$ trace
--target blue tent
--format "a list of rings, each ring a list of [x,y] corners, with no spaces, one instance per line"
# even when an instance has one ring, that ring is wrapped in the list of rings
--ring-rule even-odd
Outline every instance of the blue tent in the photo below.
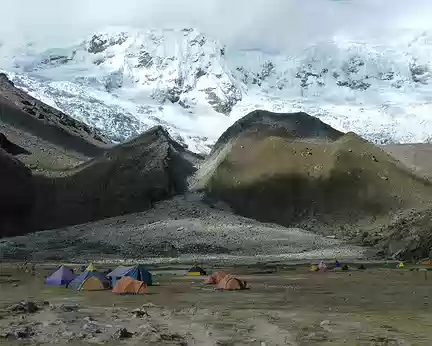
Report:
[[[72,281],[68,286],[68,288],[79,290],[101,290],[110,288],[110,281],[106,278],[104,274],[96,271],[85,271]]]
[[[112,287],[114,287],[118,280],[125,276],[134,278],[136,280],[145,282],[148,286],[152,286],[152,274],[146,270],[143,266],[138,265],[129,267],[120,266],[118,267],[106,276],[111,280]]]
[[[75,275],[71,269],[63,266],[60,267],[60,268],[49,277],[46,280],[46,284],[59,286],[68,285],[71,281],[75,279]]]

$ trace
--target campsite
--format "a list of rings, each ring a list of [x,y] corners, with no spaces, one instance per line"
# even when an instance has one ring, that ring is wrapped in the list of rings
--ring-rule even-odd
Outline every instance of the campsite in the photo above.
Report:
[[[147,266],[153,282],[140,294],[116,294],[108,290],[79,290],[47,284],[46,280],[58,269],[58,265],[37,264],[33,274],[17,265],[2,264],[0,280],[0,331],[18,334],[21,338],[0,336],[2,345],[36,344],[41,345],[65,344],[78,345],[93,344],[116,345],[260,345],[429,345],[432,337],[431,277],[426,279],[421,267],[408,264],[402,269],[397,262],[355,263],[339,262],[350,270],[337,270],[334,262],[328,261],[325,270],[312,272],[310,263],[263,263],[252,265],[202,264],[207,276],[194,272],[188,275],[193,264],[154,264]],[[247,282],[247,290],[219,290],[217,285],[209,283],[216,272],[222,273],[220,279],[229,273]],[[120,271],[113,265],[95,263],[93,269],[105,273],[114,269],[114,276]],[[136,276],[140,266],[132,266],[121,272]],[[28,307],[34,303],[38,309],[30,313]],[[75,272],[80,272],[80,265],[71,265]]]

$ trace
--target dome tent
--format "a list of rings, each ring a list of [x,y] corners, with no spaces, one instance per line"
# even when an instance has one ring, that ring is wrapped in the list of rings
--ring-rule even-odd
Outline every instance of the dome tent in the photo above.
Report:
[[[186,275],[189,276],[203,276],[207,275],[206,271],[200,267],[196,265],[194,265],[187,273]]]
[[[244,281],[232,275],[226,275],[219,283],[217,287],[218,289],[223,290],[243,290],[247,288],[247,284],[246,281]]]
[[[108,279],[102,273],[94,271],[90,272],[91,271],[85,271],[72,281],[68,286],[68,288],[79,290],[90,290],[88,291],[97,290],[102,290],[109,289],[110,283]]]
[[[113,287],[112,291],[113,293],[122,294],[145,294],[149,291],[147,291],[147,286],[145,282],[136,280],[131,277],[126,276],[117,281],[116,285]]]
[[[46,279],[46,284],[51,285],[61,286],[65,286],[75,279],[75,275],[71,269],[64,266],[62,266],[50,276]]]
[[[106,276],[111,282],[112,287],[114,287],[118,281],[124,277],[130,277],[136,280],[145,282],[147,286],[152,286],[152,274],[148,271],[141,265],[137,265],[129,267],[120,266],[115,269]]]
[[[216,285],[227,275],[226,273],[222,271],[219,271],[212,274],[212,275],[208,277],[205,281],[206,284],[216,284]]]

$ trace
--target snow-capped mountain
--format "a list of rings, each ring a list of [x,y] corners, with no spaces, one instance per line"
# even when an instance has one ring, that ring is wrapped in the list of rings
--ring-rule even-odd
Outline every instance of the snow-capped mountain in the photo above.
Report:
[[[241,50],[225,46],[193,29],[139,31],[133,30],[107,31],[95,34],[86,40],[65,47],[40,51],[29,45],[13,57],[13,65],[5,71],[17,86],[29,92],[34,96],[84,122],[100,129],[114,141],[123,141],[157,124],[165,125],[173,137],[188,146],[191,150],[205,153],[224,130],[240,117],[257,108],[275,111],[306,111],[342,131],[354,131],[375,142],[428,142],[432,136],[432,119],[429,115],[432,101],[430,83],[431,35],[425,31],[419,34],[408,32],[397,41],[354,41],[335,37],[332,41],[320,42],[296,52],[265,52],[258,50]]]

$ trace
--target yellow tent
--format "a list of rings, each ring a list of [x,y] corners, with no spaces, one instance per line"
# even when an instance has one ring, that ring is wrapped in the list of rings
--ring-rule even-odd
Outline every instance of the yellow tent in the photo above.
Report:
[[[310,271],[313,272],[319,271],[317,270],[319,269],[317,265],[311,265],[310,267]]]
[[[402,262],[400,262],[397,267],[401,269],[405,267],[404,263]]]
[[[96,270],[96,268],[94,264],[92,263],[91,263],[87,266],[86,271],[91,272],[97,271]]]
[[[88,277],[82,284],[80,288],[80,290],[94,291],[95,290],[102,290],[106,289],[106,288],[103,283],[98,278],[94,277]]]
[[[207,275],[207,273],[200,267],[195,265],[185,274],[188,276],[196,276]]]

